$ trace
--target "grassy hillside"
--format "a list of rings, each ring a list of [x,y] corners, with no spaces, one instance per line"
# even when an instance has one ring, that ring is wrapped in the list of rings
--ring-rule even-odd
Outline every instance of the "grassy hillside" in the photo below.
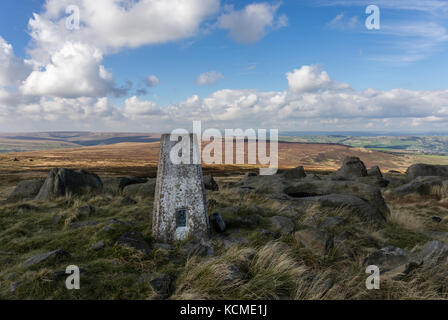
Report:
[[[305,135],[297,137],[291,136],[283,136],[279,139],[283,141],[309,143],[336,143],[358,148],[363,148],[382,151],[401,153],[415,153],[438,154],[448,155],[448,136],[371,136],[367,137],[338,135]]]
[[[316,256],[296,242],[292,235],[277,234],[268,221],[282,209],[260,193],[252,194],[238,194],[224,191],[207,193],[210,213],[221,212],[228,223],[228,234],[237,241],[235,246],[226,249],[222,236],[214,233],[215,251],[214,256],[188,256],[183,249],[186,244],[180,243],[164,249],[156,247],[151,237],[152,198],[138,199],[136,203],[115,192],[93,197],[66,197],[53,202],[31,202],[0,206],[0,299],[157,299],[158,295],[147,281],[154,274],[167,273],[173,280],[173,290],[170,299],[421,299],[436,298],[448,299],[448,288],[446,284],[448,266],[442,264],[434,269],[417,269],[401,279],[382,278],[381,290],[368,291],[365,287],[366,274],[363,260],[372,251],[392,244],[407,250],[420,249],[430,238],[425,232],[429,230],[448,232],[448,201],[420,200],[408,201],[404,204],[392,200],[388,202],[392,212],[386,229],[375,230],[351,216],[345,216],[344,209],[337,212],[316,211],[313,207],[294,217],[295,230],[300,230],[313,221],[322,221],[329,216],[347,217],[351,222],[332,230],[339,234],[352,234],[341,246],[336,246],[327,256]],[[115,245],[117,238],[130,229],[140,231],[153,248],[148,255]],[[72,257],[67,261],[54,261],[26,268],[22,263],[33,255],[58,249],[66,250]],[[69,263],[81,267],[81,290],[70,291],[65,288],[65,276],[63,272]],[[76,209],[87,204],[95,207],[95,213],[79,214]],[[220,185],[242,177],[218,178]],[[90,249],[101,239],[106,246],[98,250]],[[430,220],[435,213],[442,218],[442,223],[436,224]],[[345,256],[345,247],[353,251],[352,259]],[[253,216],[258,216],[258,222],[241,223],[241,221],[253,221]],[[17,286],[15,293],[10,293],[12,283]]]

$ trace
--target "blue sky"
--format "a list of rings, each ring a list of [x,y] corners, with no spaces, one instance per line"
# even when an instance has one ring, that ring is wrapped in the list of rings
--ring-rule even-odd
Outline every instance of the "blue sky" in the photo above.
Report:
[[[157,0],[98,0],[94,6],[83,0],[16,1],[4,0],[0,2],[0,35],[3,45],[3,60],[8,66],[0,69],[0,131],[69,130],[162,131],[188,124],[191,120],[201,120],[217,127],[236,125],[243,127],[277,127],[282,130],[314,131],[331,130],[398,130],[407,125],[418,131],[444,129],[448,120],[447,61],[448,32],[445,28],[448,18],[448,1],[400,1],[300,0],[266,1],[196,0],[184,1],[182,11],[175,0],[165,0],[165,7],[161,9]],[[365,27],[366,7],[374,3],[380,8],[381,30],[369,30]],[[68,16],[64,8],[75,3],[79,9],[80,29],[70,31],[63,27]],[[158,80],[149,85],[148,76]]]

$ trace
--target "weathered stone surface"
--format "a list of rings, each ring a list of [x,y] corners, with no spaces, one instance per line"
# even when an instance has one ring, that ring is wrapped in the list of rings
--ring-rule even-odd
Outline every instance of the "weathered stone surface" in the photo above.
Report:
[[[196,164],[195,156],[199,155],[199,149],[196,134],[180,135],[181,142],[171,140],[172,136],[169,134],[163,134],[161,138],[153,215],[153,237],[159,241],[166,243],[175,240],[184,240],[190,236],[199,239],[209,239],[210,235],[210,229],[208,212],[206,204],[206,197],[201,163]],[[183,161],[191,164],[174,164],[170,156],[173,151],[182,154],[186,159]]]
[[[439,262],[442,261],[448,257],[448,245],[445,244],[437,240],[435,240],[426,243],[421,253],[422,258],[425,263],[429,261]]]
[[[368,173],[368,176],[378,177],[382,178],[383,176],[383,175],[379,167],[377,166],[376,166],[372,167],[372,168],[368,170],[367,175]]]
[[[285,217],[279,216],[275,216],[270,218],[270,221],[274,229],[284,234],[291,234],[294,230],[295,226],[294,222],[290,219]]]
[[[97,251],[102,249],[106,246],[105,245],[104,241],[100,240],[102,241],[99,241],[92,245],[90,249],[94,251]]]
[[[306,204],[309,205],[314,204],[318,204],[321,208],[338,210],[343,209],[347,211],[347,212],[356,216],[362,221],[375,223],[379,226],[384,226],[386,221],[386,217],[377,208],[373,206],[368,202],[357,197],[351,195],[339,194],[331,194],[329,195],[321,196],[304,198],[300,200],[302,205]]]
[[[416,194],[424,196],[428,196],[431,195],[433,188],[438,187],[448,187],[448,178],[437,177],[425,176],[419,176],[410,182],[404,185],[398,187],[390,191],[390,195],[397,195]]]
[[[366,201],[371,205],[377,208],[385,218],[390,212],[387,206],[379,188],[369,185],[352,181],[339,181],[323,180],[321,181],[311,181],[296,183],[293,185],[284,189],[284,192],[292,198],[299,199],[305,199],[309,197],[324,196],[324,195],[337,194],[349,195],[357,197]]]
[[[380,270],[381,274],[383,275],[388,273],[388,276],[394,278],[407,274],[414,269],[422,264],[421,260],[416,258],[411,254],[400,248],[389,246],[374,252],[367,257],[364,262],[365,265],[373,265],[377,266]]]
[[[388,246],[390,247],[383,248],[379,250],[374,252],[367,257],[364,262],[367,265],[375,265],[379,267],[381,271],[385,272],[398,266],[405,264],[409,262],[409,254],[405,251],[403,249],[392,246]]]
[[[135,198],[150,198],[154,197],[156,185],[156,181],[155,179],[151,179],[147,182],[142,184],[134,184],[127,186],[123,189],[123,194],[128,197]]]
[[[182,251],[188,256],[210,256],[214,255],[214,249],[211,243],[210,242],[203,239],[199,240],[194,240],[187,243],[183,246]]]
[[[147,180],[149,179],[134,177],[108,177],[106,178],[102,178],[104,190],[107,191],[118,191],[122,190],[128,186],[138,184],[143,184],[149,181]]]
[[[332,228],[339,225],[343,224],[347,221],[345,219],[338,217],[333,217],[329,216],[331,217],[326,217],[319,226],[320,229],[323,229]]]
[[[302,244],[304,247],[313,252],[313,254],[320,255],[324,255],[328,253],[334,246],[334,239],[332,235],[327,232],[320,230],[316,228],[308,228],[303,230],[297,231],[294,235],[294,237],[298,243]]]
[[[204,183],[204,185],[206,190],[214,191],[218,191],[219,190],[219,186],[218,185],[214,179],[212,175],[207,175],[203,177]]]
[[[346,157],[343,162],[343,164],[341,168],[334,174],[337,176],[342,177],[346,179],[352,179],[360,177],[364,177],[368,175],[367,170],[363,162],[357,157]]]
[[[7,199],[6,202],[10,203],[13,202],[31,200],[35,198],[39,192],[45,181],[45,179],[35,179],[33,180],[21,181]]]
[[[70,260],[71,256],[67,251],[61,250],[57,250],[53,251],[36,255],[26,260],[23,264],[24,267],[30,267],[44,262],[55,261],[60,262]]]
[[[375,176],[368,176],[366,177],[361,177],[354,179],[355,181],[377,187],[381,188],[385,188],[386,187],[390,184],[389,180],[385,179],[381,177]]]
[[[143,236],[143,235],[136,231],[131,231],[124,234],[117,240],[116,245],[120,246],[125,247],[131,248],[144,254],[148,254],[152,251],[149,245],[145,240]]]
[[[434,231],[424,231],[423,234],[424,234],[430,238],[437,240],[444,241],[442,242],[448,243],[448,232]]]
[[[216,232],[221,232],[219,233],[225,232],[226,228],[226,224],[223,219],[221,215],[219,213],[215,213],[210,216],[210,222]]]
[[[71,194],[76,195],[86,193],[98,193],[102,191],[103,187],[101,179],[95,174],[84,171],[83,170],[77,171],[66,169],[52,169],[35,199],[36,200],[46,201]]]
[[[306,178],[307,175],[306,174],[303,166],[299,166],[299,167],[292,169],[284,171],[281,175],[286,179],[290,180],[301,179]]]
[[[438,165],[420,164],[416,164],[411,166],[407,169],[406,174],[408,181],[412,181],[418,177],[424,177],[428,176],[437,177],[443,177],[448,178],[448,166],[446,165]]]
[[[10,292],[11,294],[15,294],[16,291],[19,286],[20,286],[21,282],[13,282],[12,284],[11,282],[10,288]]]

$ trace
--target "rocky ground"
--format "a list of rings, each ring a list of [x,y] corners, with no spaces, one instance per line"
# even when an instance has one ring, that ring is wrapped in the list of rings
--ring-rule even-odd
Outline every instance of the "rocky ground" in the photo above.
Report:
[[[409,168],[406,175],[392,172],[384,173],[377,166],[368,170],[359,158],[346,158],[339,171],[329,175],[308,174],[301,167],[281,172],[274,176],[259,176],[254,173],[221,179],[205,178],[212,233],[210,241],[196,241],[192,239],[176,244],[157,243],[151,237],[151,219],[155,181],[138,178],[102,178],[89,172],[54,168],[47,178],[21,182],[6,200],[0,204],[0,299],[448,299],[448,166],[416,165]],[[67,290],[65,268],[70,264],[81,268],[81,290]],[[366,290],[366,268],[374,264],[381,269],[380,290]]]

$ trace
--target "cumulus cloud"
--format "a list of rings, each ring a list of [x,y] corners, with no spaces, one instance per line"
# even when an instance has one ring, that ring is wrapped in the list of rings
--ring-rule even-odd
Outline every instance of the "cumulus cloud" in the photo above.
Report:
[[[304,66],[287,74],[291,81],[290,86],[282,91],[236,90],[219,90],[205,97],[194,95],[183,101],[165,106],[133,96],[125,100],[123,105],[116,105],[107,98],[84,97],[80,98],[38,98],[13,96],[5,90],[0,90],[0,109],[5,117],[1,118],[3,130],[12,130],[10,126],[19,123],[36,130],[65,130],[69,128],[73,130],[95,130],[168,132],[176,128],[190,129],[193,120],[203,120],[204,127],[229,128],[277,128],[283,131],[304,130],[347,130],[347,126],[352,130],[386,130],[395,131],[412,126],[417,130],[445,130],[448,124],[448,90],[428,91],[418,91],[398,89],[384,91],[369,89],[359,91],[333,80],[327,73],[315,66]]]
[[[27,95],[66,98],[114,96],[121,97],[128,94],[131,89],[127,83],[119,87],[115,86],[113,76],[102,64],[103,56],[127,48],[135,48],[146,45],[165,43],[185,39],[196,35],[204,21],[218,13],[220,6],[220,0],[191,0],[187,1],[171,0],[142,0],[138,1],[130,0],[113,1],[109,0],[47,0],[41,13],[35,13],[28,23],[29,33],[32,39],[28,51],[31,58],[28,62],[32,65],[34,70],[22,85],[20,90]],[[65,9],[70,6],[79,7],[80,29],[71,30],[66,27],[68,16]],[[155,86],[160,82],[156,76],[150,76],[146,81],[147,86]],[[145,90],[140,88],[139,95]]]
[[[288,18],[284,15],[276,17],[277,12],[279,8],[279,4],[273,5],[266,3],[253,3],[255,4],[250,4],[241,10],[235,10],[231,8],[225,13],[220,16],[218,20],[218,26],[223,29],[228,30],[231,38],[238,42],[247,44],[257,42],[265,36],[269,29],[285,27],[288,23]]]
[[[288,81],[290,90],[294,92],[304,92],[315,91],[325,89],[348,89],[350,85],[337,83],[331,80],[327,72],[320,70],[318,66],[314,65],[309,66],[303,66],[299,69],[296,69],[292,72],[286,73]]]
[[[67,42],[62,48],[53,55],[49,64],[44,67],[44,70],[39,70],[33,71],[25,81],[21,87],[22,92],[26,95],[58,97],[68,98],[105,96],[108,92],[112,90],[114,81],[112,74],[108,72],[102,64],[103,56],[99,50],[86,44],[80,43]]]
[[[164,110],[151,101],[141,101],[135,96],[125,100],[124,114],[129,118],[134,119],[138,117],[158,116],[162,116],[164,114]]]
[[[29,22],[30,33],[35,43],[34,53],[41,55],[48,47],[57,47],[61,40],[80,41],[97,46],[105,52],[117,50],[124,48],[136,48],[144,45],[166,43],[191,37],[197,33],[202,22],[209,17],[218,12],[220,5],[220,0],[190,0],[186,1],[172,0],[142,0],[138,1],[128,0],[113,1],[107,0],[48,0],[45,5],[45,11],[41,14],[35,14]],[[79,30],[69,30],[65,27],[67,16],[65,10],[70,5],[79,6],[81,26]]]
[[[20,81],[24,79],[31,70],[22,60],[15,56],[14,51],[12,45],[8,43],[0,35],[0,87],[5,86],[9,86],[16,85]]]
[[[160,84],[160,81],[158,77],[154,75],[149,75],[145,80],[145,84],[149,87],[154,87]]]
[[[218,80],[223,79],[224,79],[224,76],[219,72],[215,71],[212,71],[204,73],[200,75],[199,75],[196,81],[197,85],[202,86],[207,85],[211,85],[215,84]]]

